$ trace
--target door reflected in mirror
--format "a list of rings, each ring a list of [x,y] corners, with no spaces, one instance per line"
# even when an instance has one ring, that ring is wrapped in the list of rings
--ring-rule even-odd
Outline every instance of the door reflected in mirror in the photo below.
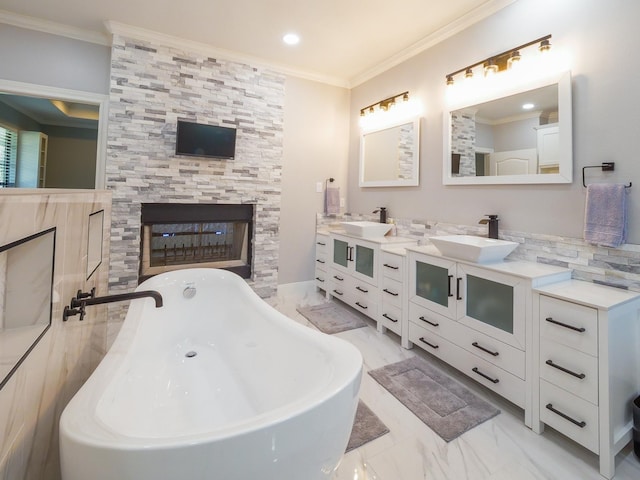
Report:
[[[570,183],[572,179],[572,132],[570,74],[566,73],[556,80],[543,85],[471,105],[465,105],[451,110],[445,116],[445,156],[443,180],[445,184],[561,183]]]
[[[45,332],[51,326],[52,304],[52,293],[55,245],[55,228],[50,229],[0,247],[0,283],[2,287],[0,297],[0,389],[4,386],[11,376]]]
[[[419,182],[419,130],[420,122],[418,117],[399,124],[389,125],[383,128],[362,133],[360,141],[360,177],[359,186],[364,187],[401,186],[417,186]]]

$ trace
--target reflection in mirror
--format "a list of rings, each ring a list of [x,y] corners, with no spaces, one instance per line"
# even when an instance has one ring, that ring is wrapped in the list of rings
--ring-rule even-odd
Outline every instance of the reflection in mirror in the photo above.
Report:
[[[551,83],[473,105],[466,105],[450,111],[445,117],[447,132],[445,147],[444,184],[548,183],[570,183],[572,179],[572,156],[571,139],[572,133],[570,75],[566,73]]]
[[[99,210],[89,215],[88,232],[87,259],[87,278],[88,280],[102,262],[104,210]]]
[[[50,229],[0,247],[0,388],[2,388],[51,324],[52,304],[52,294],[56,228]]]
[[[419,166],[419,117],[400,124],[390,125],[378,130],[363,132],[360,143],[360,187],[395,186],[416,186],[419,182],[418,176]]]
[[[21,188],[87,188],[91,189],[95,188],[98,139],[99,105],[56,99],[0,92],[0,184],[0,188],[16,187]]]

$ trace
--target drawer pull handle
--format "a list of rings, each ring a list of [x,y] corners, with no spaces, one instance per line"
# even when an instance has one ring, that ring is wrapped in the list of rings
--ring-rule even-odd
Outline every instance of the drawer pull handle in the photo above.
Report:
[[[334,289],[333,292],[334,293],[340,296],[344,295],[342,294],[344,293]]]
[[[587,330],[583,327],[577,327],[563,323],[553,319],[552,317],[547,317],[545,320],[550,323],[564,327],[581,333],[585,332]]]
[[[419,319],[435,327],[438,327],[439,325],[439,323],[435,322],[433,322],[427,319],[423,316],[420,316]]]
[[[398,321],[398,320],[393,318],[388,315],[389,314],[384,313],[382,316],[387,319],[395,323],[399,322]]]
[[[485,374],[479,371],[480,370],[476,367],[475,367],[471,370],[475,373],[490,381],[495,384],[499,383],[499,379],[495,378],[492,378]]]
[[[336,275],[334,275],[333,278],[339,281],[343,281],[345,279]]]
[[[449,297],[453,297],[452,289],[451,286],[452,286],[451,282],[453,278],[453,275],[448,275],[448,291],[447,296]]]
[[[587,376],[583,373],[576,373],[570,370],[556,364],[551,360],[550,359],[545,362],[546,364],[563,372],[571,375],[580,379],[583,379]]]
[[[354,303],[359,307],[363,309],[367,309],[368,307],[359,303],[359,302]]]
[[[317,245],[324,246],[326,246],[326,243],[321,242],[317,242]]]
[[[360,291],[360,292],[367,293],[368,293],[368,290],[365,289],[360,287],[361,286],[356,286],[356,289]]]
[[[316,262],[323,264],[326,263],[325,261],[320,259],[316,259]]]
[[[473,342],[472,345],[473,346],[495,357],[499,355],[499,352],[493,351],[490,350],[478,344],[478,342]]]
[[[394,270],[398,270],[399,268],[399,267],[391,265],[384,263],[386,264],[383,264],[384,267],[389,268]]]
[[[572,423],[581,428],[583,428],[586,426],[586,422],[582,421],[578,421],[563,413],[554,408],[552,404],[550,403],[546,405],[547,409],[558,415],[566,420],[570,421]]]
[[[398,296],[399,294],[400,293],[396,293],[388,290],[389,289],[385,289],[387,288],[383,289],[384,292],[393,296]]]
[[[320,282],[324,282],[325,280],[319,277],[315,277],[316,280]]]
[[[425,340],[424,337],[420,337],[419,340],[430,347],[434,349],[440,348],[439,347],[439,346],[435,344],[433,344]]]

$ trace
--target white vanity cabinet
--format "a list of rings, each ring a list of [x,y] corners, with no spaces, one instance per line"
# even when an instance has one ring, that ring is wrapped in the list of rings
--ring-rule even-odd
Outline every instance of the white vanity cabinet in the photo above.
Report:
[[[532,340],[531,325],[532,287],[570,278],[570,270],[558,267],[526,262],[504,262],[482,265],[459,261],[444,257],[433,247],[408,247],[409,295],[408,340],[440,358],[525,410],[525,425],[532,426],[532,361],[528,354]]]
[[[571,280],[536,289],[534,300],[536,347],[535,374],[539,381],[534,390],[535,405],[534,430],[541,433],[545,423],[600,456],[600,474],[609,479],[614,475],[615,455],[632,439],[632,401],[640,392],[640,352],[638,346],[640,335],[640,295],[623,290],[575,280]]]
[[[381,305],[382,277],[379,270],[383,268],[380,261],[383,247],[411,245],[417,242],[401,237],[378,237],[364,239],[340,233],[332,232],[329,237],[329,250],[328,255],[329,261],[327,294],[342,301],[375,320],[379,322]]]
[[[378,330],[384,333],[386,329],[390,330],[400,336],[404,347],[405,339],[402,329],[403,323],[405,325],[407,292],[406,285],[406,268],[405,264],[406,254],[406,249],[398,247],[396,248],[384,248],[381,253],[381,270],[382,274],[381,289],[381,301],[378,322],[377,324]]]
[[[328,289],[328,272],[329,264],[328,266],[329,236],[328,232],[317,232],[316,236],[315,257],[315,276],[314,276],[316,287],[325,291]]]

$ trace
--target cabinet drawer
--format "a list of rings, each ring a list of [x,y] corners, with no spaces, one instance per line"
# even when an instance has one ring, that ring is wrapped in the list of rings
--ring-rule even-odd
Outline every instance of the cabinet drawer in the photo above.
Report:
[[[453,323],[453,321],[433,312],[426,308],[413,302],[409,302],[409,322],[420,326],[442,336],[446,336],[447,331],[448,331],[446,323]]]
[[[540,420],[598,455],[599,452],[598,437],[598,407],[560,388],[541,379],[540,384]]]
[[[598,319],[597,309],[541,295],[540,300],[540,326],[541,336],[593,356],[597,356],[597,347],[598,337],[597,333]]]
[[[526,387],[524,381],[516,376],[482,359],[427,329],[409,321],[409,340],[416,345],[433,354],[457,369],[520,407],[525,408]]]
[[[549,382],[596,405],[598,404],[598,362],[597,358],[575,350],[550,340],[544,339],[540,346],[540,376]]]
[[[382,272],[383,276],[396,280],[401,282],[404,277],[404,258],[403,256],[387,252],[381,252],[382,266]]]
[[[383,298],[380,314],[378,320],[382,325],[397,334],[401,336],[402,316],[402,311],[400,307],[385,302]]]
[[[316,256],[320,253],[327,254],[329,250],[329,236],[327,235],[316,235],[316,243],[315,248],[316,252]]]
[[[316,252],[315,267],[316,269],[327,270],[328,265],[327,260],[327,254],[325,253]]]
[[[347,275],[341,273],[330,269],[328,277],[328,287],[328,293],[345,302],[349,303],[352,299],[351,292],[351,278]]]
[[[328,287],[328,278],[326,272],[322,270],[318,269],[316,269],[315,274],[315,280],[316,286],[321,288],[325,291]]]
[[[395,280],[384,277],[382,284],[383,284],[381,292],[382,301],[396,306],[401,308],[403,298],[402,283]]]

